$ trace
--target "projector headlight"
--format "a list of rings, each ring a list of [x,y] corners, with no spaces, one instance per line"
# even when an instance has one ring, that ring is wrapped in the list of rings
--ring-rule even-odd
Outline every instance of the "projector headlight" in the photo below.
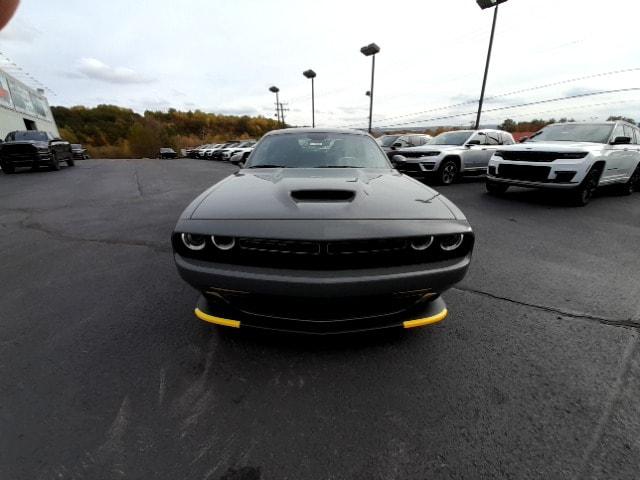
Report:
[[[189,249],[193,251],[199,251],[204,249],[206,244],[205,236],[201,235],[186,233],[181,233],[181,239],[184,245]]]
[[[455,250],[459,248],[463,244],[464,238],[464,234],[455,234],[451,235],[448,235],[441,238],[440,243],[440,247],[443,251],[450,252]]]

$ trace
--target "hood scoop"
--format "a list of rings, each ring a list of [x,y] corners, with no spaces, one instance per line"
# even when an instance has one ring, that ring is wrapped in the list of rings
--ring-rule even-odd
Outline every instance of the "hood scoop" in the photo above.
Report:
[[[357,192],[349,190],[338,190],[314,189],[312,190],[297,190],[291,191],[291,197],[297,202],[352,202]]]

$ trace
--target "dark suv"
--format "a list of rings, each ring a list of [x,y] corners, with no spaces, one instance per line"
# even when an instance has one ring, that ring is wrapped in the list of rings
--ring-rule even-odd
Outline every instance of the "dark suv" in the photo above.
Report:
[[[15,131],[8,134],[0,150],[0,166],[5,174],[14,173],[15,168],[22,167],[36,168],[40,166],[47,166],[53,170],[60,170],[60,161],[65,161],[68,166],[74,166],[74,161],[71,147],[69,143],[53,136],[49,132],[39,131]]]

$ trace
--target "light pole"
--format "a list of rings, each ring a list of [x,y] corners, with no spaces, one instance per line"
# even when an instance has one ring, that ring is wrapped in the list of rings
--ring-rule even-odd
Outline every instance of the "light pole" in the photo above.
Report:
[[[315,128],[315,109],[314,88],[314,78],[316,77],[316,73],[312,70],[311,69],[304,71],[303,74],[306,78],[311,79],[312,95],[312,128]]]
[[[375,58],[376,54],[380,52],[380,47],[373,43],[369,44],[369,45],[362,47],[360,51],[363,55],[372,57],[372,64],[371,85],[369,97],[370,97],[369,120],[368,132],[371,133],[372,127],[372,116],[373,106],[374,88],[375,66]]]
[[[486,85],[492,50],[495,30],[498,12],[498,5],[507,1],[508,0],[475,0],[481,9],[495,8],[491,33],[483,81],[481,93],[475,126],[475,130],[479,129]]]
[[[277,120],[279,125],[281,126],[280,112],[279,93],[279,88],[275,86],[273,86],[268,89],[273,93],[275,93],[276,97],[276,106]]]

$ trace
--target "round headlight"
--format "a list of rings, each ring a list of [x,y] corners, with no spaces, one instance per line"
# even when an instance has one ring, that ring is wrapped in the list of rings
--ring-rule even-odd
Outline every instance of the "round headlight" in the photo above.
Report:
[[[411,240],[411,249],[418,251],[423,251],[429,248],[433,244],[434,238],[433,236],[425,236],[427,237],[422,237]]]
[[[205,248],[206,243],[205,236],[201,235],[186,233],[182,233],[181,238],[184,245],[189,249],[195,251],[199,251]]]
[[[453,235],[448,235],[441,238],[440,245],[441,249],[448,252],[453,251],[459,248],[462,244],[464,240],[464,234],[455,234]]]
[[[235,246],[235,238],[226,236],[211,236],[211,240],[216,247],[221,250],[226,251],[233,249]]]

